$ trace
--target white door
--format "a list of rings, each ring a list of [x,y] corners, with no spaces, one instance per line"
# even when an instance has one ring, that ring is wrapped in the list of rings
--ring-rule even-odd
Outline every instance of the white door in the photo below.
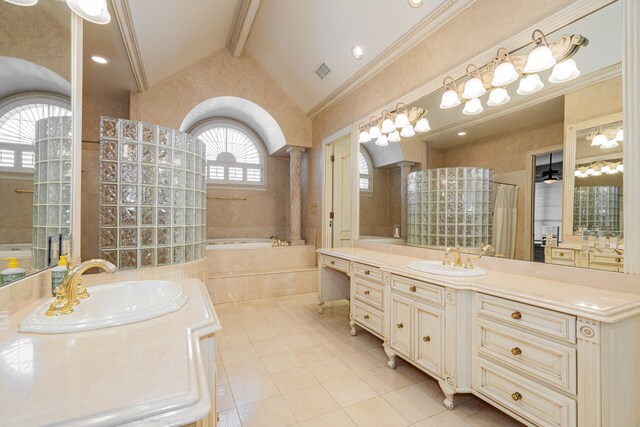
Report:
[[[351,246],[351,181],[352,177],[351,168],[351,144],[350,135],[333,144],[333,154],[332,158],[333,172],[333,183],[332,187],[333,193],[332,201],[333,205],[333,218],[330,222],[332,225],[332,247],[338,247]]]

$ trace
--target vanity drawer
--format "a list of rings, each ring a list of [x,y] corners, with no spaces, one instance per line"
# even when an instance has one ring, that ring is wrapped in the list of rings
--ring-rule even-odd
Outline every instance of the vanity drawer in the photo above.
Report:
[[[348,274],[349,270],[349,261],[342,259],[324,255],[322,256],[321,265],[323,267],[328,267],[337,270],[342,271]]]
[[[572,343],[576,343],[576,320],[575,316],[570,315],[505,299],[495,297],[479,293],[475,293],[475,312],[479,315],[488,318],[505,322],[517,329],[531,331]]]
[[[421,298],[427,301],[440,305],[444,305],[444,288],[439,286],[399,276],[391,275],[391,289],[399,291],[412,296]]]
[[[614,270],[618,268],[623,268],[623,262],[624,258],[620,255],[616,256],[611,255],[589,254],[589,261],[590,267],[597,263],[596,269],[598,266],[609,267],[613,268]]]
[[[576,349],[569,346],[519,331],[511,327],[486,320],[480,320],[477,324],[475,344],[479,355],[490,358],[499,362],[510,369],[514,369],[571,394],[576,394],[576,374],[577,370]]]
[[[573,261],[575,257],[575,251],[570,249],[552,248],[551,249],[551,257],[556,260],[562,260]]]
[[[354,281],[355,283],[355,298],[358,300],[375,307],[381,309],[383,308],[383,286],[367,281],[356,278]]]
[[[378,310],[372,308],[358,301],[354,301],[354,320],[366,328],[371,330],[379,335],[383,335],[383,314]]]
[[[370,266],[364,264],[354,263],[354,271],[356,276],[364,278],[370,281],[376,282],[382,284],[383,282],[383,273],[379,268]]]
[[[480,357],[476,369],[474,389],[480,393],[527,419],[536,425],[543,426],[572,427],[577,426],[576,402],[572,399],[500,367]]]

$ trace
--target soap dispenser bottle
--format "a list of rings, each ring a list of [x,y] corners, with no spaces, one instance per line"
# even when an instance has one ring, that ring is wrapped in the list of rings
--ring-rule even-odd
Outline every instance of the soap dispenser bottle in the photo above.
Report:
[[[53,296],[56,296],[56,292],[58,287],[60,286],[63,281],[68,269],[67,257],[63,255],[59,257],[58,265],[52,269],[51,290]]]
[[[21,268],[19,265],[17,258],[11,257],[13,258],[2,258],[6,260],[9,260],[8,267],[0,272],[0,280],[2,285],[5,285],[17,280],[25,276],[25,269]]]

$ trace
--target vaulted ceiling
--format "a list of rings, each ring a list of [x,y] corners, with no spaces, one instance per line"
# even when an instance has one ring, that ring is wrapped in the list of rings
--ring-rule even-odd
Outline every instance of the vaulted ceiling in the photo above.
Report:
[[[427,0],[418,8],[411,7],[407,0],[177,0],[111,0],[109,6],[113,19],[108,26],[85,24],[85,91],[103,95],[143,90],[185,67],[226,46],[236,55],[251,55],[305,112],[314,113],[329,101],[344,94],[410,47],[428,31],[468,4],[472,0]],[[93,64],[87,57],[92,54],[106,55],[111,61],[106,67]],[[323,80],[314,72],[323,62],[332,70]],[[364,49],[364,57],[357,61],[350,51],[356,44]]]

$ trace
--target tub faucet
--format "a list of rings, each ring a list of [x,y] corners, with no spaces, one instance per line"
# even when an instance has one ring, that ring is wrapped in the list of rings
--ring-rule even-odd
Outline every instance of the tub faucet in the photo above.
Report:
[[[61,285],[57,288],[55,301],[54,299],[45,315],[50,316],[63,315],[73,312],[73,305],[78,305],[80,299],[88,298],[89,294],[87,290],[81,283],[82,274],[87,270],[96,267],[100,268],[109,273],[113,273],[118,269],[115,265],[103,259],[93,259],[81,263],[67,272]]]

